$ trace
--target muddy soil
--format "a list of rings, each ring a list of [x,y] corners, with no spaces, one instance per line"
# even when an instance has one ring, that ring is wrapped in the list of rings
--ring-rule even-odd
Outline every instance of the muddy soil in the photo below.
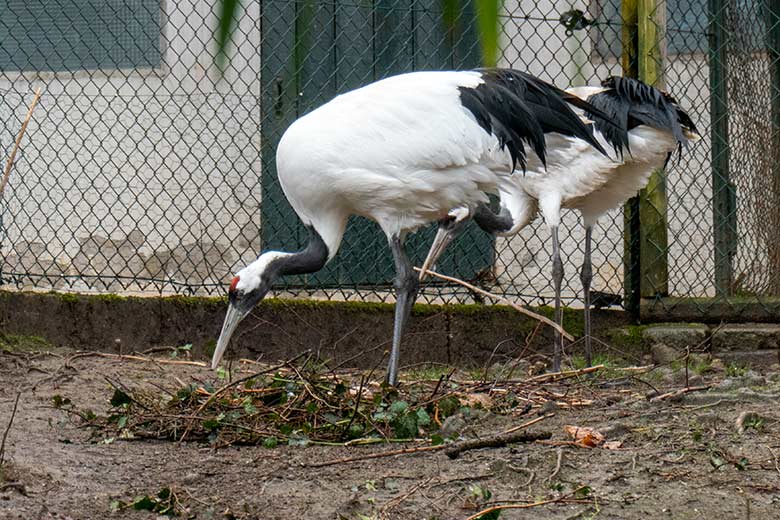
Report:
[[[463,437],[488,436],[544,414],[555,414],[528,429],[552,431],[552,441],[469,451],[452,461],[442,451],[404,455],[312,468],[304,465],[404,447],[388,446],[231,447],[215,450],[207,444],[93,438],[68,414],[51,406],[54,395],[69,399],[76,408],[105,412],[113,390],[104,377],[109,376],[131,387],[179,387],[182,383],[210,381],[221,387],[214,372],[201,367],[81,356],[65,364],[71,353],[0,353],[0,434],[5,431],[18,390],[22,392],[12,428],[8,431],[4,466],[0,481],[0,519],[49,519],[156,518],[156,513],[125,509],[113,512],[110,504],[172,488],[184,512],[180,518],[233,519],[465,519],[493,503],[531,503],[568,497],[565,501],[500,512],[500,518],[576,519],[672,518],[676,519],[717,518],[780,519],[780,374],[717,370],[694,378],[697,385],[714,385],[709,389],[655,402],[643,396],[685,386],[680,370],[643,375],[644,383],[631,378],[601,380],[599,375],[582,383],[592,404],[567,410],[552,404],[517,417],[480,414],[478,420],[462,420]],[[618,449],[584,448],[568,445],[563,425],[591,426],[622,445]]]

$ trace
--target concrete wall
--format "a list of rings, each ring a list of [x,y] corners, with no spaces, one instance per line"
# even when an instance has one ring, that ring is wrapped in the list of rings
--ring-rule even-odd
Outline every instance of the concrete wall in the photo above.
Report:
[[[8,152],[35,88],[41,87],[44,95],[31,123],[4,197],[2,255],[4,272],[38,272],[50,275],[93,275],[117,272],[120,276],[171,279],[179,283],[218,284],[241,258],[250,259],[259,246],[260,107],[259,3],[249,1],[238,28],[234,56],[224,82],[214,82],[212,28],[214,3],[208,0],[164,1],[161,67],[151,70],[111,70],[32,74],[0,73],[2,150]],[[93,288],[115,291],[145,289],[120,279],[105,286],[98,284]],[[74,282],[74,289],[87,289],[92,280]],[[171,290],[173,286],[149,286],[150,291]]]

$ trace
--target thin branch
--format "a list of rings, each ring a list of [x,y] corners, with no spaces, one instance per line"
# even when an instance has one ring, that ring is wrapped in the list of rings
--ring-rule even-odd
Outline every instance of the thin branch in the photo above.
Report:
[[[0,467],[4,464],[5,446],[7,437],[12,426],[17,411],[18,403],[22,392],[17,392],[17,393],[13,408],[9,422],[6,428],[1,442],[0,443]]]
[[[235,386],[245,381],[249,380],[266,373],[272,372],[290,364],[306,355],[310,354],[312,350],[306,350],[293,358],[283,363],[267,369],[256,372],[250,375],[236,380],[222,387],[213,393],[198,409],[194,415],[199,417],[201,413],[218,395],[220,395],[230,388]],[[188,424],[178,442],[179,443],[183,442],[190,431],[196,419],[192,419]]]
[[[36,92],[20,131],[18,135],[13,148],[6,164],[2,181],[0,181],[0,196],[1,196],[9,179],[11,168],[22,139],[25,133],[28,124],[31,118],[34,109],[41,95],[41,88],[39,87]]]
[[[707,390],[712,387],[710,385],[705,385],[701,386],[693,387],[688,387],[656,396],[650,399],[651,402],[655,402],[668,399],[679,397],[687,393],[691,392]]]
[[[493,436],[481,439],[460,442],[453,445],[446,450],[446,455],[451,459],[457,458],[462,452],[476,449],[489,448],[497,448],[504,447],[510,444],[524,442],[531,442],[549,439],[553,434],[548,431],[540,432],[518,432]]]
[[[505,509],[524,509],[531,508],[554,503],[565,502],[571,497],[575,495],[588,486],[582,486],[567,495],[554,499],[536,502],[528,504],[510,504],[493,506],[483,510],[467,518],[466,520],[476,520],[489,513]]]
[[[543,316],[528,310],[502,296],[491,293],[459,279],[441,274],[430,270],[426,270],[426,274],[454,283],[459,284],[471,290],[504,303],[510,306],[519,312],[529,317],[548,325],[558,332],[564,337],[570,341],[574,342],[574,337],[565,331],[563,328],[553,321]],[[420,268],[414,266],[414,270],[421,272]]]
[[[429,446],[424,446],[412,448],[407,448],[383,452],[344,458],[321,462],[305,464],[305,467],[322,467],[339,464],[379,458],[389,457],[397,455],[417,453],[420,452],[443,450],[449,446],[445,444],[439,444],[441,445]]]

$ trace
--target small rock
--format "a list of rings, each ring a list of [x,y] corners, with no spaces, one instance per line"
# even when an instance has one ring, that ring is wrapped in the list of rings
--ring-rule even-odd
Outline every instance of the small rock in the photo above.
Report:
[[[200,474],[195,472],[191,472],[184,475],[181,479],[181,484],[193,484],[198,482],[203,478]]]
[[[663,343],[657,343],[652,346],[651,350],[653,361],[657,364],[668,364],[680,358],[684,353],[677,349],[669,346]]]
[[[732,324],[719,327],[713,331],[712,342],[713,349],[720,350],[752,351],[766,349],[776,349],[780,348],[780,325],[776,324]]]
[[[743,386],[743,385],[740,381],[730,378],[725,378],[716,385],[716,388],[723,391],[729,391],[734,390]]]
[[[755,412],[743,411],[736,420],[736,426],[739,433],[744,434],[747,429],[752,428],[758,430],[766,423],[766,419]]]
[[[446,438],[453,437],[460,434],[467,427],[467,421],[459,414],[455,414],[445,419],[445,420],[441,427],[440,432],[441,435]]]
[[[667,325],[658,325],[650,326],[642,331],[643,338],[654,344],[664,344],[681,350],[687,347],[697,347],[705,342],[709,333],[709,328],[705,325],[694,324],[686,325],[671,324]]]
[[[613,423],[604,428],[600,430],[604,435],[607,439],[616,439],[621,437],[629,433],[630,431],[629,427],[622,423]]]
[[[752,370],[748,370],[746,374],[743,377],[746,386],[754,387],[758,386],[762,386],[766,385],[766,380],[763,376]]]
[[[539,414],[542,415],[555,412],[560,408],[553,400],[547,400],[542,406],[539,411]]]

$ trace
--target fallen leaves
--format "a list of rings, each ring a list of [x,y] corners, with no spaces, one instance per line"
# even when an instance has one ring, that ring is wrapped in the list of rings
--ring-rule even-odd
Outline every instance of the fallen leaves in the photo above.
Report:
[[[607,441],[605,435],[594,428],[569,425],[565,425],[564,430],[573,440],[574,445],[586,448],[591,448],[600,447],[611,450],[617,449],[622,446],[622,441],[617,440]]]

